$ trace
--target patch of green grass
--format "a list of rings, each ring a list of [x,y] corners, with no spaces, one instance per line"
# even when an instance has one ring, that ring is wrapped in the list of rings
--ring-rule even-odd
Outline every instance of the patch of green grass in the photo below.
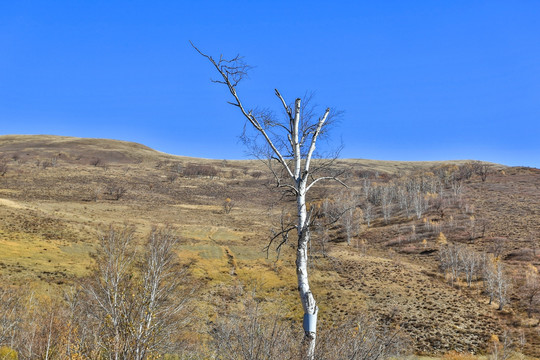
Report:
[[[45,240],[37,235],[32,234],[0,231],[0,262],[9,267],[15,267],[21,270],[19,273],[22,277],[45,272],[54,272],[61,271],[67,275],[82,276],[88,272],[87,268],[91,265],[92,261],[89,255],[91,249],[90,245],[77,243],[73,244],[66,244],[65,242],[57,240]]]
[[[220,246],[212,244],[199,244],[195,245],[183,245],[179,246],[180,251],[188,251],[192,253],[196,253],[200,257],[204,259],[220,259],[224,257],[223,249]]]
[[[233,253],[237,260],[251,260],[266,259],[266,254],[260,246],[233,245],[228,245],[229,248]]]
[[[220,242],[232,242],[237,241],[241,239],[243,234],[238,232],[235,232],[225,228],[217,228],[209,235],[212,240]]]

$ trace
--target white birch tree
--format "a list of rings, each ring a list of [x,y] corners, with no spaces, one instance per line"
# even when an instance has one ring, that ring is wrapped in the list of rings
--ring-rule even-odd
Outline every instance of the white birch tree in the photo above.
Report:
[[[226,86],[234,100],[228,103],[237,107],[246,120],[243,139],[246,144],[260,160],[264,160],[279,186],[296,197],[297,219],[294,225],[285,227],[272,238],[271,242],[280,237],[284,239],[278,248],[288,239],[288,232],[296,230],[297,235],[296,258],[296,270],[299,293],[304,312],[303,328],[305,333],[306,351],[306,358],[310,359],[314,358],[315,348],[317,315],[319,310],[309,284],[308,267],[308,250],[310,239],[311,212],[306,208],[306,195],[319,182],[325,180],[338,180],[335,174],[328,173],[329,166],[335,157],[328,161],[322,159],[317,161],[317,167],[313,166],[317,140],[326,133],[333,117],[336,113],[327,108],[320,117],[316,117],[312,108],[306,106],[299,97],[290,105],[276,88],[275,93],[286,117],[281,121],[277,120],[270,111],[259,111],[246,107],[237,93],[237,85],[247,74],[249,67],[240,56],[226,60],[222,55],[217,60],[204,53],[192,44],[196,51],[210,62],[220,75],[220,79],[212,81]],[[248,129],[254,130],[253,135],[246,135]]]
[[[167,351],[174,347],[172,335],[180,322],[180,313],[185,310],[186,303],[189,299],[190,291],[184,292],[180,288],[186,274],[178,265],[177,256],[174,250],[178,240],[171,228],[153,229],[149,236],[143,254],[137,253],[134,235],[135,228],[127,227],[120,231],[111,227],[108,232],[102,235],[96,258],[96,267],[94,275],[84,287],[88,295],[87,308],[89,319],[94,319],[97,345],[96,353],[100,354],[100,358],[112,360],[127,359],[142,360]],[[142,254],[143,260],[136,262]]]

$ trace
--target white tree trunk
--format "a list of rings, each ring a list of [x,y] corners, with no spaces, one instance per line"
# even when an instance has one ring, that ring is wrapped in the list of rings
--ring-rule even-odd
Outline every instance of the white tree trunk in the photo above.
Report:
[[[308,245],[310,238],[305,198],[305,192],[300,192],[297,197],[298,215],[298,241],[296,263],[296,268],[298,283],[298,288],[300,297],[304,312],[304,327],[306,346],[307,344],[306,355],[306,359],[313,359],[315,354],[316,334],[316,328],[318,309],[316,302],[310,289],[308,278]],[[300,188],[306,188],[301,183]]]

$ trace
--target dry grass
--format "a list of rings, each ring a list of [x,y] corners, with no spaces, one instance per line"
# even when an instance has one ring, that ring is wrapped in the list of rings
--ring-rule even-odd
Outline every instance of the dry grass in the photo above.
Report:
[[[205,324],[220,314],[236,309],[241,294],[255,289],[267,306],[288,319],[299,321],[302,311],[297,296],[293,251],[286,245],[278,262],[273,253],[268,260],[263,250],[280,208],[273,206],[280,200],[261,164],[254,161],[223,161],[187,158],[163,154],[138,144],[117,141],[44,136],[1,136],[0,141],[0,158],[8,160],[8,171],[0,180],[0,273],[14,283],[30,282],[40,286],[50,284],[67,284],[87,272],[99,229],[112,224],[135,224],[139,235],[146,235],[153,225],[164,224],[175,226],[184,239],[177,252],[200,284],[195,311],[201,319],[201,332],[205,331]],[[331,244],[329,257],[315,256],[312,266],[312,285],[321,310],[322,327],[368,310],[382,321],[401,327],[413,340],[416,351],[431,354],[452,350],[481,352],[485,349],[487,338],[502,327],[523,316],[522,309],[513,304],[507,312],[499,313],[487,305],[477,286],[471,290],[449,286],[437,271],[435,232],[426,232],[428,253],[421,255],[424,248],[419,242],[386,244],[406,234],[413,223],[419,233],[424,231],[421,221],[397,217],[389,225],[377,221],[361,235],[367,242],[367,254],[345,244]],[[525,247],[531,248],[539,233],[540,173],[527,169],[505,169],[505,174],[490,175],[485,183],[475,179],[466,184],[465,198],[474,208],[475,216],[489,220],[488,234],[469,243],[477,250],[488,249],[494,236],[510,239],[503,250],[505,255]],[[338,161],[334,166],[350,170],[348,182],[354,187],[360,184],[362,171],[380,172],[381,181],[394,174],[429,169],[440,162],[398,162],[348,159]],[[216,168],[217,176],[184,176],[177,171],[190,164],[201,164]],[[540,338],[529,328],[529,353],[539,356]],[[444,230],[449,240],[468,242],[466,235],[458,226],[452,230]],[[105,193],[110,185],[125,187],[125,194],[116,201]],[[228,215],[223,211],[222,204],[227,197],[237,204]],[[458,222],[470,216],[456,209],[448,213]],[[314,194],[320,198],[335,189],[328,186]],[[43,168],[42,163],[56,157],[56,165]],[[521,264],[515,260],[512,270],[519,271]]]

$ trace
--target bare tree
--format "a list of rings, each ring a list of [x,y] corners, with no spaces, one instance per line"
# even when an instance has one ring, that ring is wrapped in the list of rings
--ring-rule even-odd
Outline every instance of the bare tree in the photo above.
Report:
[[[428,205],[428,202],[424,194],[418,190],[413,193],[413,205],[418,219],[420,219],[427,209]]]
[[[173,183],[178,177],[178,173],[174,172],[169,172],[166,176],[167,181],[171,183]]]
[[[482,259],[482,271],[485,291],[489,297],[489,304],[492,304],[493,300],[496,295],[496,279],[495,275],[496,271],[496,267],[495,262],[497,261],[491,254],[489,255],[484,253]]]
[[[120,231],[111,228],[101,236],[100,246],[96,257],[97,267],[94,277],[86,287],[90,300],[90,314],[96,322],[98,352],[104,359],[144,359],[151,355],[167,351],[173,345],[172,332],[173,326],[178,320],[178,314],[184,307],[189,296],[177,293],[180,283],[184,278],[184,273],[178,271],[174,249],[178,239],[170,229],[153,230],[148,238],[143,256],[143,261],[138,263],[133,228],[127,227]]]
[[[382,207],[383,215],[385,223],[388,223],[391,217],[392,213],[393,201],[392,203],[393,198],[391,188],[388,184],[387,186],[383,186],[382,193]]]
[[[399,186],[397,190],[397,194],[399,205],[401,209],[401,210],[405,211],[406,218],[410,218],[410,195],[407,190],[404,186]]]
[[[520,292],[522,300],[524,303],[527,310],[527,314],[530,319],[533,312],[537,311],[538,307],[540,304],[540,275],[538,269],[532,264],[528,264],[523,285],[521,287]]]
[[[126,358],[130,352],[129,345],[129,324],[124,313],[130,308],[127,303],[131,298],[133,264],[135,257],[133,242],[134,228],[126,228],[121,231],[110,228],[108,232],[101,235],[99,250],[96,258],[97,268],[91,283],[86,288],[92,301],[90,311],[95,320],[99,325],[98,345],[105,358],[112,359]]]
[[[179,296],[178,289],[185,274],[185,270],[179,269],[174,249],[179,240],[170,228],[160,229],[154,228],[148,237],[144,261],[140,266],[142,280],[135,296],[134,318],[136,326],[134,332],[135,341],[133,347],[134,359],[145,359],[149,354],[163,352],[172,348],[171,332],[181,323],[178,318],[179,313],[184,309],[189,298],[185,293]]]
[[[472,214],[469,218],[468,226],[467,226],[469,234],[469,240],[474,240],[476,237],[476,220],[474,216]]]
[[[329,171],[329,162],[324,160],[312,161],[316,156],[316,143],[319,138],[327,134],[334,114],[329,107],[318,118],[312,107],[306,106],[309,101],[304,102],[299,97],[292,104],[288,103],[276,88],[275,93],[282,107],[284,117],[282,121],[276,119],[272,112],[267,110],[256,110],[245,107],[237,92],[237,86],[241,80],[245,78],[250,68],[239,55],[229,60],[221,56],[217,60],[202,52],[192,44],[196,51],[210,62],[220,75],[220,79],[212,81],[225,85],[234,99],[229,103],[238,108],[246,121],[242,138],[244,142],[252,151],[253,155],[264,161],[274,176],[278,187],[283,189],[296,198],[297,216],[296,226],[286,228],[281,232],[296,230],[297,236],[296,259],[296,270],[299,293],[304,312],[303,328],[307,345],[306,357],[310,359],[314,358],[318,307],[309,285],[308,272],[308,245],[310,241],[310,226],[313,212],[308,213],[306,205],[306,195],[319,182],[325,180],[337,180],[337,175]]]
[[[21,306],[20,295],[13,290],[8,288],[0,288],[0,346],[8,346],[12,347],[16,332],[18,328],[20,321],[19,311]]]
[[[346,240],[348,245],[350,245],[352,237],[358,234],[361,222],[362,216],[361,209],[357,209],[357,195],[350,191],[343,191],[340,195],[338,199],[338,203],[341,208],[339,216],[341,224],[345,233]]]
[[[370,226],[374,216],[373,210],[373,206],[371,202],[366,200],[363,213],[364,215],[364,219],[368,227]]]
[[[314,238],[316,243],[319,247],[318,251],[319,250],[323,257],[327,257],[328,255],[327,249],[330,239],[330,235],[328,227],[324,222],[320,221],[315,221],[313,224],[314,231],[316,235]],[[311,250],[313,254],[313,247]]]
[[[462,268],[461,255],[463,251],[462,246],[454,244],[450,244],[442,247],[439,252],[440,260],[440,265],[443,271],[449,275],[451,284],[453,285],[455,280],[457,280]]]
[[[482,182],[486,182],[484,181],[486,180],[488,175],[492,173],[492,170],[490,165],[486,164],[482,164],[478,172],[478,175],[480,175]]]
[[[490,353],[488,359],[491,360],[507,360],[511,358],[514,354],[515,350],[514,342],[508,329],[505,329],[502,334],[500,338],[496,335],[492,335],[490,339],[490,348],[489,346]]]
[[[499,305],[498,310],[502,310],[505,305],[509,302],[509,297],[508,293],[510,285],[508,278],[505,272],[504,266],[502,262],[498,261],[496,265],[496,288]]]
[[[371,183],[371,179],[369,178],[369,174],[365,173],[361,176],[363,177],[362,182],[362,191],[364,195],[365,200],[366,200],[370,197],[369,196],[371,189],[372,184]]]
[[[8,164],[7,160],[3,159],[0,159],[0,176],[4,176],[7,172],[9,167]]]
[[[499,259],[502,255],[506,246],[507,240],[506,238],[502,237],[497,237],[492,239],[492,243],[490,247],[489,246],[489,251],[492,252],[495,258]]]
[[[479,254],[472,250],[468,248],[464,248],[461,254],[462,269],[463,269],[468,286],[469,287],[471,286],[472,282],[477,275],[479,267],[480,262],[480,258]]]
[[[492,166],[490,164],[479,162],[481,161],[476,161],[471,164],[472,171],[481,178],[482,182],[485,182],[486,179],[489,174],[491,174],[492,170]]]
[[[507,275],[506,275],[504,266],[501,260],[492,256],[486,256],[484,259],[484,279],[486,290],[490,298],[489,303],[491,304],[494,298],[498,299],[499,305],[498,310],[502,310],[505,305],[509,302],[509,294],[510,284]]]

